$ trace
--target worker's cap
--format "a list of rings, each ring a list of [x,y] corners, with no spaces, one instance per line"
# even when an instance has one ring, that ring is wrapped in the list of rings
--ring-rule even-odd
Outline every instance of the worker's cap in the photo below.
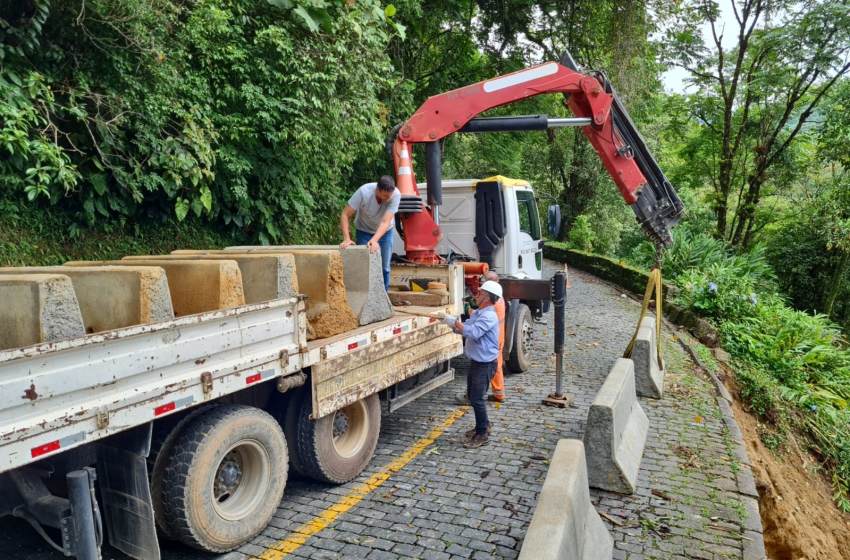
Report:
[[[492,294],[501,298],[503,293],[501,285],[497,282],[493,281],[486,281],[481,285],[480,289],[488,292]]]

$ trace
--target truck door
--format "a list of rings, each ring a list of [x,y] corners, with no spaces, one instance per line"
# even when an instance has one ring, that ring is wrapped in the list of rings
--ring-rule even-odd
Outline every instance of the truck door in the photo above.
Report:
[[[540,242],[542,238],[538,211],[533,190],[515,189],[517,203],[519,230],[517,235],[519,252],[517,266],[520,275],[526,275],[531,279],[542,279],[542,249]]]

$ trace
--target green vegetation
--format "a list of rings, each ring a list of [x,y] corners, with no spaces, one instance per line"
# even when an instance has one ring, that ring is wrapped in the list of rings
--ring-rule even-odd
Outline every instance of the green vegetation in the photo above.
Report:
[[[566,47],[583,69],[604,69],[688,210],[664,259],[665,277],[680,286],[677,303],[712,320],[737,361],[743,396],[753,409],[773,422],[777,433],[800,426],[813,438],[811,448],[831,471],[838,504],[850,510],[850,360],[845,337],[850,331],[850,15],[846,0],[681,0],[677,2],[630,0],[531,2],[524,0],[276,0],[24,0],[0,3],[0,262],[9,265],[55,264],[70,259],[102,259],[190,247],[219,247],[234,243],[301,243],[337,241],[337,215],[356,186],[392,171],[382,147],[386,134],[432,95],[560,57]],[[531,180],[540,196],[551,195],[560,203],[564,222],[556,241],[644,269],[656,258],[623,199],[579,128],[530,133],[450,136],[444,143],[444,178],[511,176]],[[571,116],[561,95],[534,97],[487,113]],[[687,70],[686,91],[663,92],[662,73],[674,66]],[[738,17],[721,22],[719,2],[735,4]],[[631,287],[641,273],[625,267],[619,276]],[[424,157],[417,147],[413,165],[422,178]],[[731,48],[720,41],[720,34],[734,38]]]
[[[102,222],[96,231],[92,230],[81,231],[72,236],[69,232],[71,221],[66,215],[52,213],[42,210],[31,210],[21,217],[0,219],[0,266],[44,266],[59,265],[70,260],[115,260],[131,254],[143,255],[166,254],[174,250],[187,248],[220,249],[230,245],[238,245],[245,240],[214,229],[207,223],[193,217],[188,218],[182,222],[150,223],[131,226],[115,222]]]
[[[184,220],[191,214],[262,243],[313,241],[333,237],[338,209],[344,204],[355,159],[372,156],[382,139],[378,91],[388,85],[389,61],[381,54],[391,34],[401,32],[376,0],[359,0],[355,6],[317,1],[302,7],[286,0],[252,1],[89,0],[73,4],[43,0],[7,3],[0,9],[0,190],[1,199],[57,205],[72,216],[70,234],[106,219],[142,222],[152,220]]]
[[[719,241],[681,228],[675,232],[675,244],[665,253],[662,265],[668,281],[673,281],[680,289],[673,302],[707,317],[718,326],[724,347],[736,360],[736,370],[742,396],[755,412],[771,421],[779,432],[799,429],[811,436],[813,452],[820,456],[831,473],[836,502],[845,511],[850,510],[850,360],[850,347],[838,326],[824,314],[811,315],[788,306],[788,298],[777,291],[776,276],[766,259],[764,247],[755,247],[748,253],[732,253]],[[777,434],[768,433],[763,436],[766,444],[777,447]],[[633,257],[646,263],[646,251],[639,247]]]

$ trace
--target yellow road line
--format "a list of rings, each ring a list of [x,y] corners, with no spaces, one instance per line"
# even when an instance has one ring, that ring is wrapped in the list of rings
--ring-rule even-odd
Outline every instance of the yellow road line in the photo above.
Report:
[[[429,446],[450,426],[465,414],[465,409],[457,409],[446,417],[425,436],[406,449],[404,453],[382,468],[365,482],[352,489],[349,493],[323,512],[291,533],[289,537],[270,546],[261,554],[252,558],[263,560],[278,560],[287,556],[302,545],[310,538],[332,523],[338,516],[351,509],[373,491],[379,487],[394,473],[400,470]]]

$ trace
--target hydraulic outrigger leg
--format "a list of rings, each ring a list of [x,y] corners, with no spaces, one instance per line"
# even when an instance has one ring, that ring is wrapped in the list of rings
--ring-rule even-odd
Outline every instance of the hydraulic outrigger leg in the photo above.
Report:
[[[572,396],[563,393],[563,355],[565,343],[565,318],[566,296],[566,271],[557,271],[552,280],[552,300],[554,304],[554,349],[556,356],[556,388],[554,393],[543,399],[542,404],[562,408],[570,406],[574,400]]]

